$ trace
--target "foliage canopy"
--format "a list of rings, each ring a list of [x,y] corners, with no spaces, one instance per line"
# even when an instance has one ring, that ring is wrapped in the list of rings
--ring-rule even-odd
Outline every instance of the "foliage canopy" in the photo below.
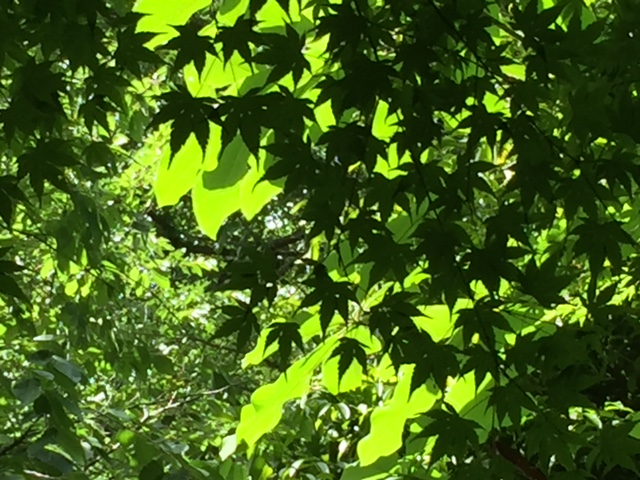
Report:
[[[0,388],[0,472],[2,478],[139,479],[297,478],[320,479],[631,479],[640,476],[639,306],[635,291],[640,283],[639,151],[640,7],[630,0],[306,0],[62,0],[55,2],[0,0],[0,220],[1,359]]]

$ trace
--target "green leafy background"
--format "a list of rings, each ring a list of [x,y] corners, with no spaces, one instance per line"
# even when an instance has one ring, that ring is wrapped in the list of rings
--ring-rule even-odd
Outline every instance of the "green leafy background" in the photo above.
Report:
[[[637,362],[640,341],[635,290],[640,282],[638,240],[638,71],[640,8],[630,1],[591,0],[447,1],[322,0],[102,1],[19,2],[0,0],[0,221],[0,358],[0,474],[3,478],[138,479],[394,478],[637,479],[640,444]]]

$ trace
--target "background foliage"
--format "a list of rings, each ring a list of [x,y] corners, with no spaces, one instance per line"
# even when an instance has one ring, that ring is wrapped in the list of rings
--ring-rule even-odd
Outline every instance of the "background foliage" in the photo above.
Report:
[[[640,8],[629,0],[427,1],[344,0],[34,1],[0,0],[0,220],[1,373],[0,378],[0,471],[2,478],[139,479],[393,478],[600,479],[637,478],[640,449],[638,362],[640,335],[636,291],[640,278],[638,188]]]

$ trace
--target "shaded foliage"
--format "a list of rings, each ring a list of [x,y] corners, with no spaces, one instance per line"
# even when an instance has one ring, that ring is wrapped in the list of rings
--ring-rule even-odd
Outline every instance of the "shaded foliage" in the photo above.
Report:
[[[383,478],[636,478],[640,441],[637,393],[638,323],[636,293],[638,282],[638,67],[640,11],[633,2],[552,0],[440,2],[355,0],[298,2],[285,0],[28,2],[0,0],[0,166],[0,295],[1,301],[0,472],[8,478],[340,478],[344,480]]]

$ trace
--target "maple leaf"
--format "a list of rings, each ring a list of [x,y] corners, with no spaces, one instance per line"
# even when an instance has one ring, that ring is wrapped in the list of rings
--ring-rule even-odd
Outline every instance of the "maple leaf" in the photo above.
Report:
[[[355,360],[362,368],[363,372],[367,372],[367,357],[364,345],[356,339],[346,337],[341,339],[339,345],[335,347],[330,358],[339,357],[338,370],[338,375],[340,380]]]
[[[605,474],[616,466],[621,466],[633,472],[636,476],[640,475],[634,459],[640,452],[640,440],[628,434],[634,427],[634,423],[630,422],[626,422],[618,425],[605,424],[600,432],[598,448],[594,449],[590,456],[589,463],[596,459],[603,468]]]
[[[236,348],[239,353],[243,349],[250,340],[251,334],[259,332],[259,325],[258,320],[255,315],[247,305],[241,306],[225,305],[221,310],[226,319],[216,330],[213,339],[222,338],[237,334]]]
[[[335,282],[328,276],[325,265],[319,265],[314,268],[313,276],[305,283],[314,289],[301,301],[300,308],[307,307],[321,302],[320,311],[320,322],[323,333],[324,335],[336,311],[346,322],[350,320],[348,302],[357,302],[357,298],[352,289],[352,285],[348,282]]]
[[[172,65],[173,71],[178,71],[192,61],[199,75],[201,75],[205,65],[206,55],[208,53],[214,56],[217,54],[212,39],[208,36],[199,35],[200,27],[191,23],[181,26],[172,26],[173,29],[177,31],[179,35],[168,41],[162,48],[168,50],[173,50],[178,52]]]
[[[9,228],[11,227],[16,205],[20,203],[27,203],[27,198],[18,185],[18,181],[17,177],[9,175],[0,176],[0,216]]]
[[[164,123],[171,122],[172,127],[170,139],[171,158],[173,158],[193,132],[204,154],[208,143],[210,130],[209,121],[217,116],[216,110],[213,105],[214,100],[208,97],[194,97],[185,89],[164,93],[159,99],[164,104],[153,118],[147,128],[152,129]]]
[[[157,33],[141,32],[135,31],[135,24],[118,32],[117,39],[117,48],[113,55],[117,65],[127,70],[137,77],[143,77],[141,64],[161,65],[162,61],[158,55],[144,45],[156,37]]]
[[[457,414],[453,412],[442,410],[435,410],[428,413],[428,416],[433,420],[420,433],[420,437],[427,437],[436,436],[436,442],[431,453],[431,463],[434,463],[445,455],[453,456],[458,460],[462,460],[469,449],[477,449],[479,446],[479,438],[476,430],[482,428],[476,422],[462,418]]]
[[[229,61],[234,52],[238,52],[242,59],[247,62],[251,61],[252,54],[250,44],[254,44],[259,43],[259,35],[253,29],[257,24],[256,20],[240,17],[232,27],[221,27],[216,36],[216,43],[222,44],[222,52],[225,63]]]
[[[278,354],[280,358],[280,365],[282,369],[284,369],[291,355],[293,345],[297,346],[302,351],[304,351],[304,347],[301,335],[299,330],[300,326],[296,323],[292,322],[278,322],[270,325],[270,330],[267,336],[265,344],[265,350],[272,344],[277,341],[279,346],[278,350]]]
[[[37,196],[41,201],[44,191],[44,184],[45,180],[62,190],[69,192],[69,186],[64,174],[65,168],[74,166],[79,163],[73,154],[69,144],[62,140],[54,139],[49,141],[45,140],[39,141],[36,146],[20,156],[18,159],[18,178],[23,178],[29,176],[30,183]]]
[[[297,85],[304,71],[310,69],[309,61],[304,56],[302,51],[304,47],[304,38],[299,36],[295,29],[287,24],[285,28],[286,35],[272,34],[265,34],[261,35],[260,39],[262,43],[258,52],[254,55],[253,59],[254,63],[270,65],[274,67],[269,74],[267,82],[276,82],[289,73],[291,73],[294,81],[294,85]]]
[[[521,275],[520,282],[524,292],[533,296],[542,305],[546,307],[552,307],[553,305],[563,303],[562,291],[571,283],[573,277],[568,274],[559,274],[556,272],[558,265],[559,255],[552,255],[538,267],[534,258],[528,262],[523,275]]]

